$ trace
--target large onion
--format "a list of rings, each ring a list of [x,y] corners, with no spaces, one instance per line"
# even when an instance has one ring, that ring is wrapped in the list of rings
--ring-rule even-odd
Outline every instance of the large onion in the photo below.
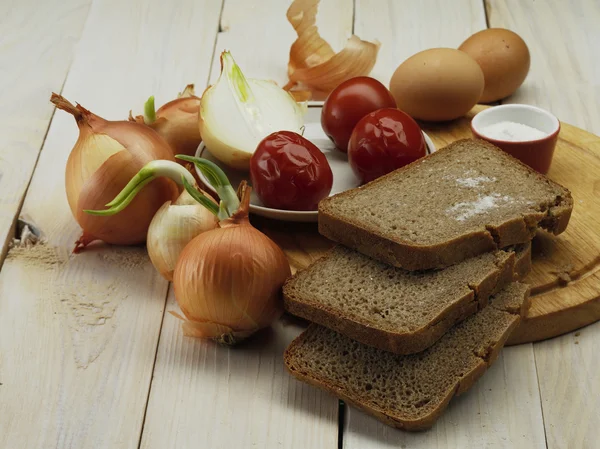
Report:
[[[282,314],[281,286],[291,274],[289,264],[282,250],[270,239],[251,225],[248,219],[250,188],[244,183],[241,188],[241,203],[239,209],[230,217],[220,221],[219,228],[200,234],[185,247],[176,266],[173,278],[175,296],[185,317],[183,327],[184,335],[212,339],[223,344],[234,344],[246,338],[258,330],[267,327]]]
[[[173,160],[171,149],[165,140],[149,127],[134,122],[122,121],[108,121],[92,113],[80,105],[75,106],[59,95],[52,94],[51,101],[56,107],[73,115],[79,128],[79,137],[68,159],[65,178],[67,198],[73,215],[84,231],[76,243],[75,252],[79,251],[94,240],[102,240],[108,243],[125,245],[138,244],[145,241],[148,227],[155,213],[165,201],[177,199],[178,187],[169,179],[158,179],[151,182],[131,203],[131,207],[117,216],[96,216],[84,213],[84,209],[101,209],[118,194],[133,176],[148,162],[158,159]]]

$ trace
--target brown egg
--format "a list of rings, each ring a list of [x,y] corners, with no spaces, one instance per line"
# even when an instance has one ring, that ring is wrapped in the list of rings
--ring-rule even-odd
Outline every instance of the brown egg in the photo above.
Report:
[[[485,87],[480,102],[492,102],[510,96],[523,83],[528,73],[530,65],[530,54],[527,46],[521,37],[510,30],[499,28],[490,28],[474,34],[461,44],[459,50],[464,51],[477,61],[483,71],[485,80]]]
[[[481,69],[475,61],[465,53],[455,49],[447,48],[433,48],[416,54],[404,61],[396,70],[392,77],[390,84],[390,90],[396,101],[398,108],[404,111],[416,119],[428,121],[442,121],[451,120],[465,115],[478,101],[483,91],[484,85],[484,77]]]

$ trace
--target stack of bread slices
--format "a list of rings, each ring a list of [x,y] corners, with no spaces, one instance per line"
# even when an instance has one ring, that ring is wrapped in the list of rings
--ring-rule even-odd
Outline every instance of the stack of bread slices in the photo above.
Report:
[[[531,269],[531,240],[539,228],[559,235],[568,225],[573,203],[570,192],[484,141],[460,140],[428,156],[361,187],[324,199],[319,206],[319,232],[339,244],[320,259],[288,280],[283,289],[286,311],[312,321],[307,330],[292,342],[285,352],[284,359],[288,371],[299,379],[331,392],[345,401],[370,413],[386,423],[407,430],[421,430],[431,427],[453,397],[469,389],[495,360],[511,332],[525,315],[529,305],[529,287],[520,281]]]

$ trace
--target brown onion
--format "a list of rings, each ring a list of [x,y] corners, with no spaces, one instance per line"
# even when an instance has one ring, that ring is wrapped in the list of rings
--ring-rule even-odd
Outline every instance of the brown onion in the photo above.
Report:
[[[194,94],[194,84],[189,84],[178,96],[178,98],[166,103],[154,112],[154,97],[150,97],[145,106],[144,116],[133,117],[130,112],[129,120],[148,125],[163,137],[169,144],[172,149],[172,155],[181,154],[193,156],[201,142],[201,137],[198,125],[200,102],[200,98]]]
[[[258,330],[268,326],[283,313],[281,290],[284,281],[291,275],[289,264],[282,250],[270,239],[251,225],[248,218],[250,187],[243,183],[241,189],[241,203],[237,212],[220,222],[218,228],[201,234],[190,242],[184,249],[176,266],[173,279],[175,296],[185,317],[183,327],[184,335],[212,339],[225,344],[233,344],[244,339]]]
[[[128,210],[117,216],[96,216],[84,213],[84,209],[101,209],[118,194],[133,176],[148,162],[158,159],[174,160],[168,143],[149,127],[134,122],[124,121],[108,121],[92,113],[80,105],[75,106],[59,95],[52,93],[51,101],[56,107],[73,115],[79,128],[79,137],[68,159],[65,177],[65,184],[68,201],[73,215],[84,231],[76,244],[74,251],[77,252],[96,239],[107,243],[125,245],[138,244],[145,241],[148,227],[156,211],[167,201],[176,199],[179,189],[170,179],[155,179],[133,200]]]

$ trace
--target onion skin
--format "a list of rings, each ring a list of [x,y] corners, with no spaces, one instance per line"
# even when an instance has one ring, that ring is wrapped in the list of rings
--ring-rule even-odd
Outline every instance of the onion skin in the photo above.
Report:
[[[166,280],[172,281],[174,269],[182,251],[192,239],[203,232],[216,228],[218,224],[217,218],[209,211],[197,202],[184,190],[175,203],[168,202],[164,203],[154,216],[148,230],[147,241],[147,248],[149,256],[154,266]]]
[[[176,298],[186,319],[183,326],[185,335],[203,338],[210,338],[225,344],[233,344],[242,340],[258,330],[267,327],[283,313],[281,290],[283,283],[291,274],[289,264],[282,250],[268,237],[250,225],[247,211],[250,187],[246,187],[239,211],[231,217],[219,223],[219,228],[201,234],[190,242],[182,252],[174,272],[173,281]]]
[[[158,159],[174,160],[170,148],[164,139],[151,129],[141,124],[125,121],[108,121],[92,113],[79,105],[75,106],[59,95],[53,94],[51,100],[57,107],[73,115],[81,133],[68,159],[65,176],[65,184],[68,201],[73,215],[84,231],[77,243],[74,252],[79,251],[94,240],[101,240],[109,244],[128,245],[144,243],[148,227],[155,213],[165,201],[174,200],[180,191],[173,181],[166,179],[156,179],[140,192],[124,212],[115,216],[96,216],[84,213],[84,209],[101,209],[118,194],[134,175],[148,162]]]
[[[172,156],[179,154],[194,156],[196,151],[202,140],[198,126],[200,103],[200,98],[194,95],[194,85],[190,83],[178,98],[166,103],[156,111],[156,120],[151,123],[146,123],[146,125],[152,128],[165,139],[172,149]],[[138,116],[134,118],[130,115],[129,121],[135,121],[139,123],[144,123],[144,116]]]
[[[288,75],[290,82],[283,88],[288,90],[300,85],[307,87],[318,97],[330,92],[343,82],[358,76],[368,76],[375,64],[380,45],[378,41],[371,42],[363,41],[354,34],[349,38],[345,46],[340,52],[336,53],[326,41],[320,36],[316,23],[316,17],[319,0],[294,0],[287,10],[286,17],[297,33],[297,38],[291,46],[288,67]]]

